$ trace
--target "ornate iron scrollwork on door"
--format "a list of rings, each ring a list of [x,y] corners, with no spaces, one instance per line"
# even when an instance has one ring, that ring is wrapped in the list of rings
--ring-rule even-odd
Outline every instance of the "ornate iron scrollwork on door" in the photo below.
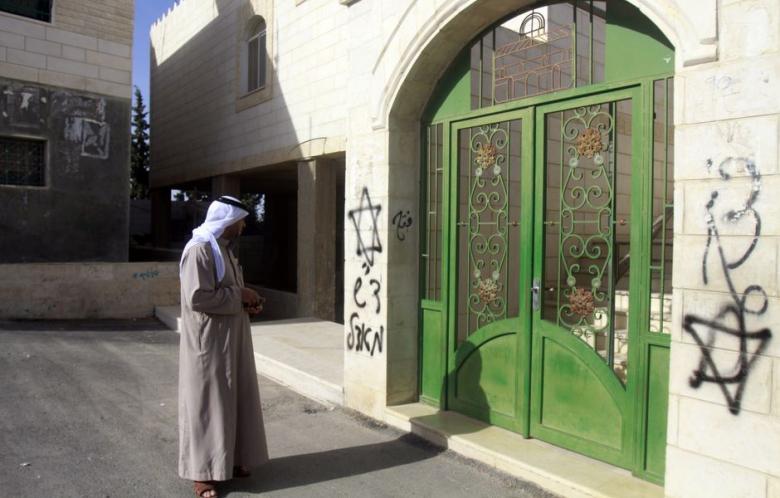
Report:
[[[614,127],[614,120],[606,104],[577,108],[565,114],[560,137],[565,155],[561,163],[562,184],[560,194],[559,219],[559,271],[564,272],[558,290],[558,324],[568,329],[594,347],[597,335],[611,333],[612,296],[611,267],[613,255],[614,229],[613,225],[614,199],[612,162],[606,155],[610,147],[610,136]]]
[[[469,312],[476,317],[472,330],[506,317],[507,308],[506,295],[506,275],[508,224],[508,183],[505,179],[508,153],[508,136],[505,124],[497,123],[473,129],[470,141],[472,174],[470,179],[468,203],[468,237],[469,265],[472,273],[468,299]]]

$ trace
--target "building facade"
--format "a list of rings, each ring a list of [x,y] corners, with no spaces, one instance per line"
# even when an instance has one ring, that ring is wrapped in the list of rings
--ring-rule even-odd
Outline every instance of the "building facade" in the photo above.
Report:
[[[134,11],[133,0],[88,1],[68,0],[0,1],[0,85],[2,92],[0,119],[0,222],[0,263],[94,261],[126,261],[128,252],[128,200],[130,137],[131,52]]]
[[[388,406],[419,402],[449,410],[630,470],[638,478],[661,484],[667,496],[780,496],[780,354],[778,343],[778,201],[771,195],[778,177],[780,96],[780,4],[770,0],[623,0],[537,3],[521,0],[361,1],[183,0],[152,27],[152,177],[158,238],[163,241],[171,189],[265,196],[265,217],[276,220],[255,249],[242,247],[243,262],[292,269],[294,285],[276,296],[296,314],[344,320],[345,404],[377,419],[386,419]],[[273,289],[274,279],[260,275],[258,282]]]

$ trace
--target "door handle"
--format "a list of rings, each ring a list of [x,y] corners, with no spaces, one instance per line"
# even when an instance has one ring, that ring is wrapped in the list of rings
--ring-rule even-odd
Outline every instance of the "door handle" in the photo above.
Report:
[[[540,308],[540,302],[541,298],[540,293],[541,292],[540,279],[534,277],[532,287],[532,307],[533,311],[538,311]]]

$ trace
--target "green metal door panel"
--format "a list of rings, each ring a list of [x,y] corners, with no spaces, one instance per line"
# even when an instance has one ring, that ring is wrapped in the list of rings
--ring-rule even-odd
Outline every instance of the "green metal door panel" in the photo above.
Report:
[[[496,115],[452,123],[450,137],[449,195],[451,200],[447,219],[449,248],[447,258],[449,288],[445,305],[447,312],[448,368],[447,407],[516,432],[527,434],[529,347],[522,345],[529,340],[528,314],[532,245],[530,241],[532,234],[533,182],[532,123],[530,110],[524,109]]]
[[[582,10],[572,23],[552,19],[547,36],[520,28],[520,45],[508,43],[506,23],[499,20],[459,54],[438,83],[422,119],[437,126],[435,164],[441,174],[441,294],[421,301],[420,372],[421,400],[623,467],[643,478],[662,484],[665,466],[669,339],[649,331],[654,210],[654,130],[664,128],[669,118],[654,125],[653,79],[670,75],[675,65],[673,47],[654,25],[626,1],[610,1],[604,6],[598,2],[544,3]],[[572,33],[572,81],[553,82],[508,98],[498,96],[496,82],[520,77],[495,61],[516,55],[517,50],[568,49],[550,42],[567,28]],[[556,141],[546,142],[546,136],[558,128]],[[531,308],[535,296],[542,304]],[[556,275],[544,274],[548,266]]]
[[[622,467],[633,468],[636,374],[638,329],[628,311],[623,294],[636,301],[638,291],[636,279],[624,280],[621,264],[635,272],[641,261],[635,254],[639,245],[642,206],[641,155],[642,121],[638,117],[642,108],[641,88],[637,86],[537,107],[536,135],[535,251],[534,276],[539,283],[540,302],[533,315],[533,342],[531,414],[531,435]]]
[[[542,365],[540,382],[541,388],[541,403],[539,407],[539,423],[542,427],[557,430],[567,439],[575,438],[601,446],[605,446],[619,454],[623,451],[624,428],[623,423],[622,405],[625,397],[620,386],[611,385],[610,378],[604,379],[602,375],[603,365],[590,364],[588,351],[572,352],[580,345],[571,340],[568,346],[550,337],[545,337],[542,341],[541,361]],[[605,448],[604,453],[613,453]]]
[[[607,10],[605,79],[607,82],[628,80],[672,72],[675,66],[673,46],[656,26],[643,16],[637,8],[625,2],[613,2]]]
[[[514,423],[507,423],[502,421],[514,419],[517,411],[516,382],[517,357],[516,350],[517,336],[513,329],[516,329],[516,321],[508,320],[482,330],[473,339],[459,350],[459,362],[454,374],[453,399],[459,406],[466,407],[473,416],[485,421],[514,428]]]
[[[436,406],[441,406],[445,386],[446,370],[444,350],[444,333],[442,321],[442,313],[440,305],[432,303],[425,303],[422,308],[422,333],[421,356],[422,360],[421,383],[421,400]]]
[[[657,482],[662,483],[665,469],[668,399],[669,367],[669,347],[651,344],[648,348],[648,363],[649,373],[648,377],[646,454],[644,467],[648,477]]]

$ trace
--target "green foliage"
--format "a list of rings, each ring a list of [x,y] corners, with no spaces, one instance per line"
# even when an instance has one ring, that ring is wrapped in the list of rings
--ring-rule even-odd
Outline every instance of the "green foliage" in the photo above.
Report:
[[[132,110],[131,155],[130,174],[130,195],[131,199],[143,199],[148,198],[149,189],[150,154],[148,113],[146,110],[140,90],[136,86],[135,91],[135,103]]]

